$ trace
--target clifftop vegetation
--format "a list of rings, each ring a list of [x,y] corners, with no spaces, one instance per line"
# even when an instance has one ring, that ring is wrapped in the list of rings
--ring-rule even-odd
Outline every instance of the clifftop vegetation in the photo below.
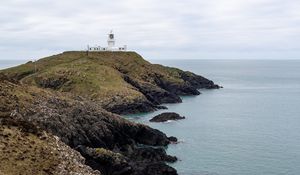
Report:
[[[65,92],[95,101],[103,106],[107,110],[118,113],[129,113],[149,111],[154,110],[159,105],[163,103],[168,103],[181,102],[179,95],[194,95],[199,94],[197,88],[219,88],[213,82],[190,72],[185,72],[178,69],[150,63],[143,59],[141,56],[134,52],[80,52],[72,51],[52,56],[41,59],[35,62],[31,62],[1,71],[8,77],[24,84],[36,86],[37,87],[51,89],[56,91]]]

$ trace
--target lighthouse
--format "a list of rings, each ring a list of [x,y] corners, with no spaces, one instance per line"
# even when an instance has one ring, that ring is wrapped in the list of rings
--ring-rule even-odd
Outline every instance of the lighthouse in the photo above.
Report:
[[[113,31],[111,30],[109,34],[108,35],[108,41],[107,39],[108,44],[108,48],[109,50],[113,50],[113,49],[115,46],[115,40]]]
[[[127,45],[125,45],[122,47],[116,47],[115,45],[116,39],[115,41],[115,36],[112,30],[111,30],[109,34],[108,33],[107,45],[108,43],[107,47],[103,47],[99,46],[90,47],[89,44],[87,50],[90,51],[96,52],[111,51],[127,51]]]

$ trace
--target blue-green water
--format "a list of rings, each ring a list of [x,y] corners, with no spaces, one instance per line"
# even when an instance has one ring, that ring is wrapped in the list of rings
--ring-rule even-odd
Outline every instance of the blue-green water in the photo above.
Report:
[[[130,120],[145,123],[166,133],[170,136],[177,136],[182,142],[178,144],[169,146],[167,153],[175,155],[181,160],[173,165],[181,175],[300,175],[300,61],[250,60],[200,60],[196,61],[190,60],[151,61],[153,62],[176,67],[200,74],[213,80],[225,88],[218,90],[203,90],[200,96],[182,98],[184,103],[167,105],[170,111],[174,111],[187,117],[187,119],[179,121],[166,123],[151,123],[147,121],[152,117],[164,111],[157,111],[153,113],[136,115],[128,117]]]

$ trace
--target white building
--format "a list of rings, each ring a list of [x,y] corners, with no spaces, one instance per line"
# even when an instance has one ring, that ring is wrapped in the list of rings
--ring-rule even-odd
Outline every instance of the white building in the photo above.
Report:
[[[111,31],[108,35],[108,41],[107,39],[108,46],[106,47],[97,46],[91,47],[88,45],[88,51],[97,51],[95,52],[100,51],[125,51],[127,50],[127,46],[125,45],[122,47],[116,47],[115,44],[116,41],[115,38],[113,31]]]

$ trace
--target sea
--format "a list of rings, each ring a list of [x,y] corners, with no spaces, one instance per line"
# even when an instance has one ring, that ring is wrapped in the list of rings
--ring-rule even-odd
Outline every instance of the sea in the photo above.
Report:
[[[182,97],[184,103],[176,104],[167,104],[168,110],[160,110],[156,112],[126,116],[133,121],[146,124],[165,132],[169,136],[176,136],[181,143],[170,145],[167,149],[167,153],[178,157],[179,161],[170,165],[177,169],[180,175],[300,175],[300,60],[193,60],[183,60],[154,60],[150,62],[179,68],[199,74],[212,80],[225,88],[217,90],[200,90],[202,94],[198,96],[188,96]],[[152,123],[148,120],[156,115],[166,111],[179,113],[187,118],[184,120],[161,123]]]
[[[165,110],[159,110],[155,112],[123,116],[129,120],[149,125],[164,132],[169,136],[176,136],[180,143],[168,145],[167,153],[178,157],[179,161],[170,165],[176,169],[180,175],[300,175],[300,60],[195,60],[183,59],[181,60],[150,60],[150,62],[175,67],[201,75],[210,79],[225,88],[213,90],[200,90],[202,94],[198,96],[182,96],[183,103],[175,104],[164,104],[169,108]],[[148,120],[156,115],[166,111],[176,112],[186,117],[184,120],[161,123],[152,123]],[[27,62],[25,61],[5,61],[1,60],[0,69]]]

